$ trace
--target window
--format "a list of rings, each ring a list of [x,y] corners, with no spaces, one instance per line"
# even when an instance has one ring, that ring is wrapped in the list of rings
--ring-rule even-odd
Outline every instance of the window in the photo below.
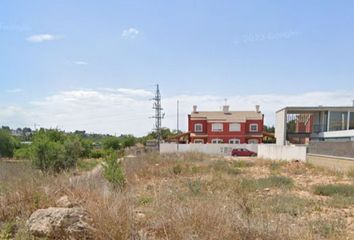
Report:
[[[240,139],[230,139],[229,142],[229,144],[240,144]]]
[[[221,123],[213,123],[212,126],[212,131],[215,132],[222,132],[223,130],[223,124]]]
[[[229,131],[232,132],[239,132],[241,129],[241,125],[238,123],[230,123],[229,126]]]
[[[329,115],[330,115],[329,120],[329,131],[335,131],[346,130],[347,128],[348,112],[333,112],[331,111]]]
[[[250,144],[258,144],[259,143],[258,139],[249,139],[248,142]]]
[[[194,142],[196,144],[203,144],[204,142],[204,140],[202,139],[195,139]]]
[[[354,112],[351,112],[350,114],[349,125],[349,129],[354,129]]]
[[[194,131],[197,132],[203,132],[203,125],[199,123],[198,124],[194,124]]]
[[[221,139],[213,139],[212,138],[211,143],[215,144],[219,144],[223,143],[223,140]]]
[[[258,132],[258,124],[250,124],[249,130],[251,131],[249,132]]]

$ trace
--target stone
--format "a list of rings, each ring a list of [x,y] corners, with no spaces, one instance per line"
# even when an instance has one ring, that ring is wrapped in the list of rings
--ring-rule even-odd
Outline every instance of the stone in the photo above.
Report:
[[[263,191],[268,191],[266,192],[270,191],[270,188],[264,188]]]
[[[34,212],[27,221],[26,224],[30,233],[35,237],[39,237],[53,239],[69,239],[73,240],[78,239],[93,239],[92,234],[92,227],[88,224],[89,218],[87,213],[84,209],[80,208],[63,208],[51,207],[46,209],[40,209]]]
[[[56,206],[58,207],[67,208],[72,208],[74,205],[69,199],[67,195],[62,196],[60,199],[59,198],[56,202]]]

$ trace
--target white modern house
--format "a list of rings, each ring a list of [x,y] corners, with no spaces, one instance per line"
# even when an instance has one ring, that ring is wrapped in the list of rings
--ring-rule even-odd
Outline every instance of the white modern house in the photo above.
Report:
[[[286,107],[276,112],[276,122],[275,131],[276,143],[279,145],[285,145],[289,143],[294,144],[306,144],[312,141],[354,141],[354,102],[352,106],[328,106],[306,107]]]

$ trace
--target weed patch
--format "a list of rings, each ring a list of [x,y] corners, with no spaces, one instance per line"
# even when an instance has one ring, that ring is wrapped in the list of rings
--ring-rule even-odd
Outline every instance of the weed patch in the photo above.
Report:
[[[275,188],[288,189],[293,188],[294,184],[292,179],[288,177],[275,175],[266,178],[254,179],[243,179],[241,182],[241,186],[242,188],[250,191],[254,191],[259,189],[270,188]]]
[[[336,196],[349,197],[353,197],[354,199],[354,187],[353,185],[343,184],[329,184],[327,185],[318,185],[314,187],[314,193],[318,195],[327,196]]]

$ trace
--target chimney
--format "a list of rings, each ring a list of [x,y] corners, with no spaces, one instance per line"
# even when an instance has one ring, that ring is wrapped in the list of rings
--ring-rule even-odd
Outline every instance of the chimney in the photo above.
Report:
[[[256,105],[256,112],[259,113],[260,113],[260,105]]]
[[[225,113],[229,113],[229,105],[224,105],[223,108],[223,112]]]
[[[193,105],[193,112],[196,113],[197,111],[197,105]]]

